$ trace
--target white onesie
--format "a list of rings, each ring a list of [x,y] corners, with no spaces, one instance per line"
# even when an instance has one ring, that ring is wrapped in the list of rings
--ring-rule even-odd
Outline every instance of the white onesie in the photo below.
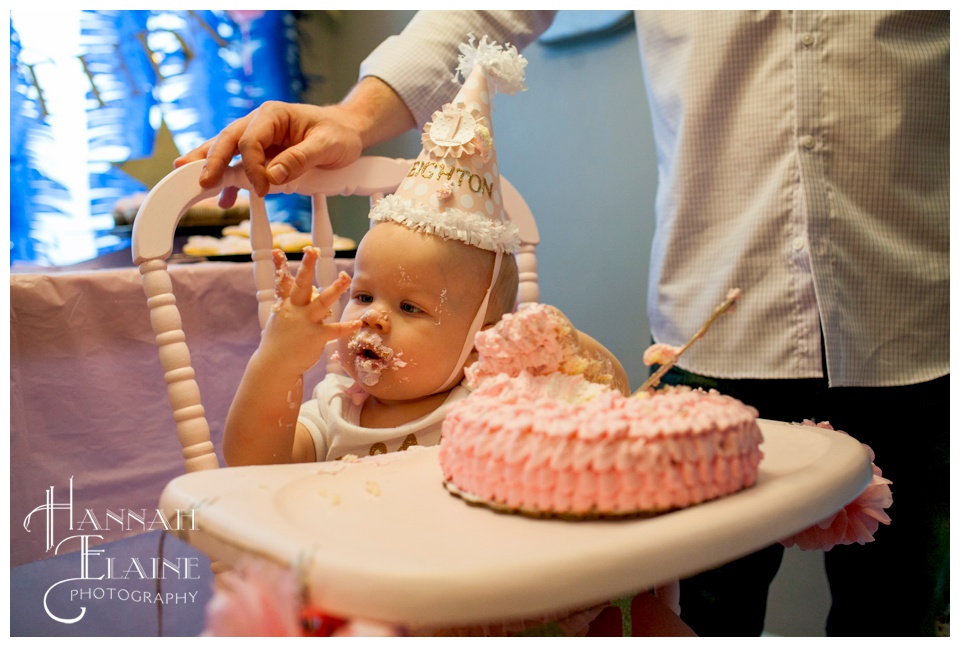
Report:
[[[413,445],[431,446],[440,443],[441,427],[447,405],[467,396],[470,390],[460,384],[452,389],[443,404],[431,413],[405,424],[391,428],[363,428],[358,423],[366,394],[362,392],[354,399],[357,393],[350,390],[355,383],[351,377],[329,373],[314,389],[313,398],[301,406],[298,420],[310,433],[313,439],[318,461],[335,460],[349,454],[359,457],[404,450]]]

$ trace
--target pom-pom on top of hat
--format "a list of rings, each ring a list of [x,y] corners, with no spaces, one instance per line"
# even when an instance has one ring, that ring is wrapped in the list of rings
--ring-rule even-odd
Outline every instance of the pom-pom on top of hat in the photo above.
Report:
[[[466,81],[471,73],[478,67],[485,70],[488,74],[489,90],[494,93],[501,92],[510,95],[527,89],[524,82],[527,62],[514,45],[506,44],[501,46],[494,41],[488,41],[487,36],[483,36],[479,42],[474,46],[475,37],[472,33],[468,35],[468,42],[459,45],[460,54],[458,60],[459,64],[454,77],[455,82],[461,77]]]

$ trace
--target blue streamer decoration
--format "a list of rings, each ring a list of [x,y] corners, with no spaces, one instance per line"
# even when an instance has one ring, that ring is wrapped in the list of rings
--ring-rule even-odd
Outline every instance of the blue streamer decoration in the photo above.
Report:
[[[291,11],[186,11],[102,10],[81,12],[81,57],[91,86],[85,97],[89,148],[90,214],[95,222],[112,222],[113,205],[120,199],[147,188],[115,166],[127,160],[150,157],[161,118],[183,152],[214,136],[233,120],[243,116],[267,100],[298,101],[304,84],[299,67],[295,19]],[[11,21],[11,261],[51,262],[43,250],[43,231],[51,215],[71,217],[62,206],[65,188],[49,181],[43,173],[44,160],[31,153],[30,138],[50,136],[37,103],[36,91],[19,62],[19,41]],[[298,196],[270,196],[270,218],[304,226],[309,216],[309,199]],[[130,241],[119,240],[107,229],[99,232],[99,253],[128,246]]]
[[[66,187],[46,176],[39,161],[40,152],[52,138],[49,126],[46,122],[40,95],[34,91],[31,81],[27,79],[25,68],[19,64],[21,48],[19,36],[11,22],[10,33],[11,45],[10,168],[11,235],[10,250],[11,263],[15,260],[35,261],[45,256],[45,236],[35,236],[38,223],[55,226],[56,218],[70,218],[69,196]]]
[[[27,83],[17,62],[20,54],[20,43],[18,35],[11,22],[10,33],[10,71],[11,102],[10,109],[10,180],[9,184],[10,196],[10,257],[32,261],[36,259],[36,254],[30,234],[30,223],[33,218],[32,205],[28,198],[27,187],[30,169],[26,141],[32,122],[36,120],[38,112],[30,103],[26,95]]]

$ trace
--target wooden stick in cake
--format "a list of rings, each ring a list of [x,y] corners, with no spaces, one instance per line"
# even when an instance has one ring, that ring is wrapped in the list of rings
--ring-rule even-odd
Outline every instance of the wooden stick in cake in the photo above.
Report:
[[[728,292],[724,301],[717,307],[706,321],[694,335],[681,347],[674,349],[659,362],[661,366],[632,394],[636,396],[658,387],[661,377],[672,368],[680,356],[705,334],[708,329],[719,317],[732,308],[741,296],[740,288],[734,288]]]

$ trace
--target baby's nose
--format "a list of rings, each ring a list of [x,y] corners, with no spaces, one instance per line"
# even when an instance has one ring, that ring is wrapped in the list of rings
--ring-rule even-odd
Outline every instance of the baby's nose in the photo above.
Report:
[[[371,307],[364,312],[360,319],[366,325],[378,331],[385,332],[389,330],[389,314],[378,308]]]

